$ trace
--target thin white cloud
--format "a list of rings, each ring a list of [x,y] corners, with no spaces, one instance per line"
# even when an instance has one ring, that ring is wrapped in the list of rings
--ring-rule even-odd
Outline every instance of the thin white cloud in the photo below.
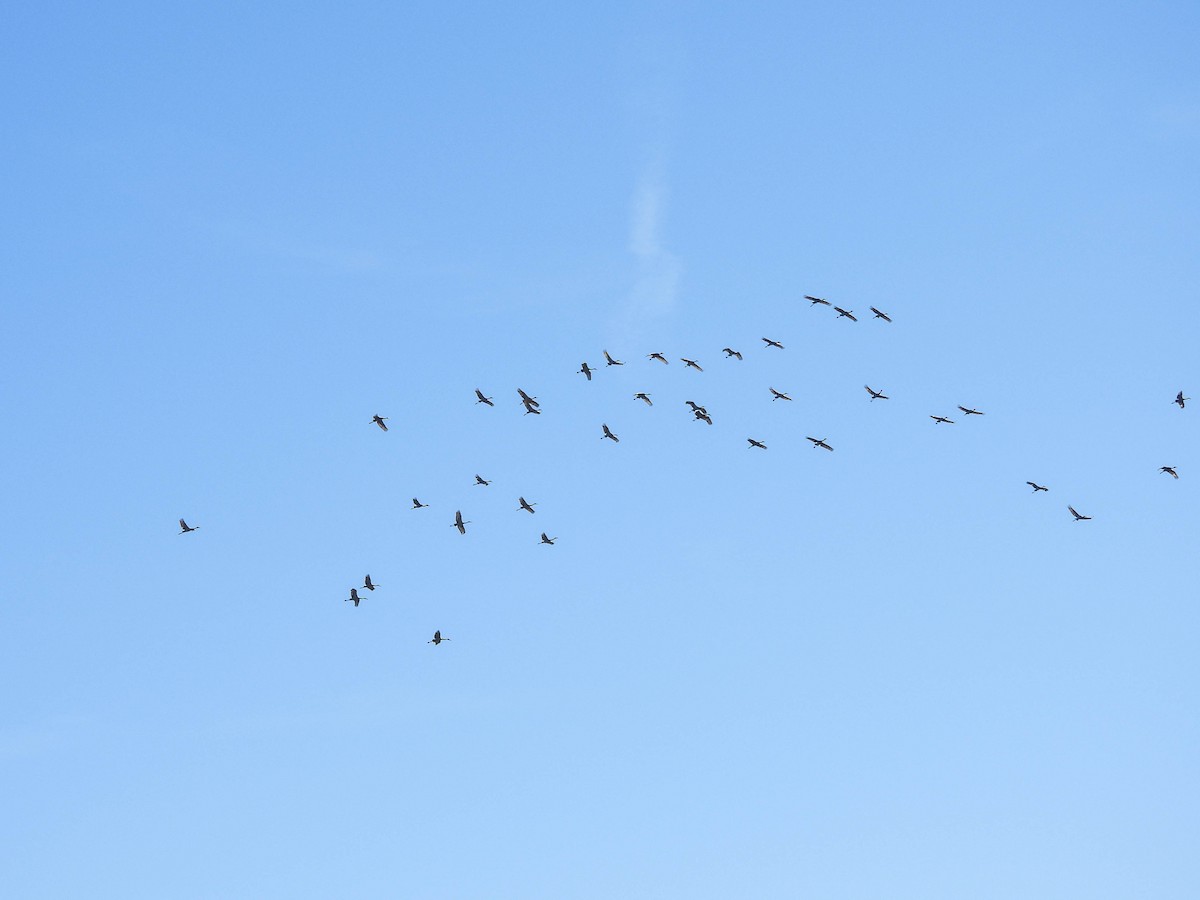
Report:
[[[628,313],[633,317],[649,317],[662,315],[672,310],[676,304],[682,272],[682,265],[678,257],[663,248],[662,233],[666,188],[660,165],[650,165],[642,176],[633,194],[629,247],[635,258],[634,282],[629,296]]]

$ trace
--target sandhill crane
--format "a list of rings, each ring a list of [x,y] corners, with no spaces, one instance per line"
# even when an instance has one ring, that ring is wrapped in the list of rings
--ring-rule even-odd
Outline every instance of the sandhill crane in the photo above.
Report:
[[[445,641],[450,641],[451,639],[442,636],[440,630],[436,630],[431,640],[427,641],[427,643],[431,643],[436,646]]]
[[[784,345],[780,342],[764,337],[762,339],[765,344],[765,348],[774,347],[780,349],[784,349]]]
[[[522,403],[527,406],[538,407],[541,406],[536,397],[529,395],[518,387],[517,391],[520,396]]]
[[[474,476],[476,485],[486,486],[490,486],[491,482],[481,477],[481,476],[477,474]]]
[[[585,375],[588,381],[592,380],[592,371],[588,365],[587,361],[583,362],[580,370],[577,372]]]
[[[369,574],[366,574],[363,587],[368,590],[374,591],[378,585],[372,582],[371,578]]]
[[[385,423],[385,420],[389,417],[382,417],[378,415],[374,415],[371,422],[377,425],[382,431],[387,432],[388,428]]]
[[[1185,408],[1185,401],[1191,399],[1183,396],[1182,391],[1179,391],[1176,398],[1173,402],[1177,404],[1181,409]]]
[[[619,442],[619,438],[612,432],[606,424],[602,424],[603,434],[601,439],[610,439],[614,442]]]
[[[605,358],[607,366],[617,366],[624,365],[623,361],[615,359],[609,354],[607,350],[603,350],[603,354]]]
[[[727,358],[732,358],[736,357],[740,362],[743,358],[742,353],[727,347],[722,349],[725,354]]]
[[[1174,479],[1178,479],[1178,475],[1175,466],[1164,466],[1160,468],[1160,473],[1165,473],[1171,475]]]
[[[834,448],[827,444],[824,439],[818,439],[811,437],[807,437],[806,439],[813,443],[814,449],[819,447],[832,452]]]
[[[186,522],[183,518],[179,518],[179,523],[182,530],[178,534],[182,534],[197,530],[201,526],[188,526]]]
[[[528,502],[523,497],[519,497],[519,510],[525,510],[534,515],[535,511],[532,507],[537,505],[536,501],[532,504]]]
[[[698,371],[703,371],[702,367],[695,361],[690,359],[685,358],[681,358],[681,361],[686,365],[684,366],[696,369]]]
[[[693,413],[699,416],[708,416],[706,408],[697,404],[694,401],[688,400],[684,402],[692,409]]]
[[[669,364],[669,360],[661,353],[655,352],[648,355],[648,359],[654,360],[658,360],[664,364]]]
[[[708,425],[712,425],[712,419],[703,408],[699,408],[694,411],[694,417],[696,420],[703,421]]]
[[[882,319],[890,324],[893,320],[886,314],[871,305],[870,309],[874,314],[875,319],[876,318]]]
[[[833,305],[828,300],[808,295],[804,295],[804,299],[811,301],[811,305],[815,306],[819,304],[829,306]]]
[[[653,404],[648,394],[643,392],[639,392],[634,395],[634,399],[639,399],[645,402],[648,406],[652,406]]]
[[[1071,506],[1068,506],[1069,511],[1074,517],[1075,521],[1081,521],[1090,520],[1093,518],[1090,516],[1086,516],[1079,513]]]
[[[419,499],[414,497],[412,500],[413,504],[412,508],[415,509],[425,508],[429,506],[429,504],[419,502]]]
[[[1031,481],[1028,481],[1025,483],[1032,487],[1034,493],[1041,491],[1048,492],[1048,487],[1039,485]]]
[[[868,386],[864,385],[865,388],[871,396],[871,402],[875,399],[889,399],[889,397],[881,392],[874,390]]]
[[[352,588],[350,591],[350,595],[348,598],[344,598],[344,602],[353,602],[355,607],[357,608],[361,600],[356,589]]]
[[[525,403],[525,415],[532,414],[540,415],[541,413],[540,409],[537,408],[537,404],[531,403]]]
[[[984,415],[984,413],[975,409],[971,408],[967,408],[958,404],[958,409],[966,415]]]
[[[760,441],[748,437],[748,449],[757,447],[761,449],[768,449],[766,444]]]
[[[465,524],[471,524],[470,520],[463,521],[461,511],[456,511],[454,524],[453,522],[451,527],[456,527],[460,533],[465,535],[466,531]]]
[[[940,424],[945,423],[950,424],[954,424],[954,421],[942,416],[932,415],[929,417],[934,420],[936,424]]]
[[[478,389],[475,389],[475,394],[478,398],[476,404],[482,403],[490,406],[494,406],[493,398],[487,397]]]
[[[833,306],[834,310],[838,313],[838,318],[845,317],[857,323],[857,318],[852,314],[852,310],[846,310],[836,306]]]
[[[772,401],[781,400],[792,401],[792,398],[785,393],[777,391],[773,387],[769,387],[770,392],[773,394]]]
[[[540,543],[548,545],[553,545],[557,539],[557,537],[553,538],[548,537],[546,533],[542,531],[540,538]]]

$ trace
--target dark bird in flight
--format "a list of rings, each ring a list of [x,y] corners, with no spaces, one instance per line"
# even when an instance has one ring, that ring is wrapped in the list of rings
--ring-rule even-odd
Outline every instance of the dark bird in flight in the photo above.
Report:
[[[522,389],[518,388],[517,391],[520,396],[522,403],[528,407],[539,407],[540,405],[536,398],[527,394]]]
[[[379,586],[372,582],[369,574],[366,574],[363,587],[368,590],[373,591]]]
[[[777,391],[773,387],[769,387],[770,392],[773,394],[772,401],[781,400],[792,401],[792,398],[785,393]]]
[[[960,405],[956,407],[966,415],[984,415],[984,413],[975,409],[971,408],[967,408]]]
[[[581,369],[577,372],[585,375],[588,381],[592,380],[592,371],[588,365],[586,361],[582,363]]]
[[[707,411],[705,407],[701,406],[690,400],[686,400],[685,403],[687,405],[692,409],[693,413],[707,415]]]
[[[532,507],[537,505],[536,502],[531,504],[522,497],[519,497],[519,510],[526,510],[532,514],[536,512]]]
[[[726,354],[727,358],[731,358],[736,357],[739,361],[743,359],[742,353],[727,347],[722,350]]]
[[[853,315],[851,310],[845,310],[834,305],[834,310],[838,313],[838,317],[845,317],[857,323],[857,318]]]
[[[357,592],[357,589],[352,588],[350,591],[350,597],[344,598],[344,602],[352,601],[357,609],[361,600]]]
[[[181,530],[178,534],[183,534],[189,532],[197,530],[201,526],[188,526],[184,519],[180,517],[179,522]]]
[[[477,398],[476,404],[482,403],[490,406],[494,406],[493,399],[485,396],[479,389],[475,389],[475,393],[478,399]]]
[[[648,355],[648,359],[654,360],[658,360],[664,364],[669,364],[669,360],[661,353],[655,352]]]
[[[463,521],[461,511],[456,511],[455,520],[452,526],[457,528],[461,534],[465,534],[466,530],[465,525],[471,523],[470,520]]]
[[[378,415],[374,415],[371,422],[377,425],[382,431],[387,432],[388,428],[384,422],[389,417],[382,417]]]
[[[699,408],[694,411],[694,419],[702,421],[709,425],[712,425],[712,418],[701,408]]]
[[[684,366],[696,369],[698,371],[703,371],[702,367],[695,361],[690,359],[685,358],[681,358],[681,361],[686,365]]]
[[[1071,506],[1068,506],[1069,511],[1074,517],[1075,521],[1081,521],[1090,520],[1093,518],[1090,516],[1086,516],[1079,513]]]
[[[763,337],[762,339],[765,344],[765,348],[775,347],[779,349],[784,349],[784,346],[781,342],[769,339],[770,338]]]
[[[1179,391],[1176,398],[1173,402],[1177,404],[1181,409],[1185,408],[1185,401],[1191,399],[1183,396],[1182,391]]]
[[[553,545],[558,538],[549,538],[545,532],[541,532],[541,538],[540,543],[549,545]]]
[[[890,317],[886,314],[871,305],[870,310],[874,313],[874,317],[882,319],[887,322],[891,323],[892,321]]]
[[[490,486],[491,482],[481,477],[481,476],[477,474],[473,477],[475,477],[475,485]]]
[[[748,449],[756,447],[762,449],[768,449],[766,444],[760,441],[753,439],[748,438]]]
[[[531,403],[525,403],[525,415],[531,414],[535,414],[540,415],[541,413],[540,409],[537,408],[537,404]]]
[[[805,295],[804,298],[810,301],[813,306],[820,304],[821,305],[831,306],[832,304],[827,300],[809,295]]]
[[[652,406],[653,404],[648,394],[643,392],[639,392],[634,395],[634,399],[639,399],[645,402],[648,406]]]
[[[950,424],[954,424],[954,421],[942,416],[931,415],[930,418],[934,420],[936,425],[937,424],[945,423]]]
[[[431,643],[436,646],[445,641],[450,641],[451,639],[442,636],[440,630],[436,630],[431,640],[427,641],[427,643]]]
[[[418,498],[412,498],[413,505],[413,509],[425,508],[429,506],[429,504],[421,503]]]
[[[865,389],[868,391],[871,396],[871,402],[875,399],[889,399],[889,397],[881,392],[873,390],[873,389],[866,385],[864,385]]]
[[[1178,479],[1178,475],[1176,471],[1176,467],[1170,466],[1164,466],[1160,468],[1160,473],[1165,473],[1171,475],[1174,479]]]
[[[813,443],[814,449],[819,447],[833,452],[833,448],[827,444],[824,439],[818,439],[811,437],[805,438]]]
[[[615,359],[606,350],[602,352],[606,361],[606,365],[610,366],[617,365],[617,366],[624,365],[623,361]]]
[[[1035,483],[1031,481],[1027,481],[1026,484],[1030,485],[1033,489],[1034,493],[1041,491],[1048,491],[1048,487],[1042,486]]]
[[[606,424],[602,425],[603,432],[602,439],[610,439],[615,442],[619,442],[619,438],[612,432]]]

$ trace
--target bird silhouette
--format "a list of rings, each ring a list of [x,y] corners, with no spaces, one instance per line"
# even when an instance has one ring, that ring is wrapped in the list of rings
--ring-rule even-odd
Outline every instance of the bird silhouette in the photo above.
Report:
[[[1090,520],[1093,518],[1090,516],[1086,516],[1079,513],[1071,506],[1068,506],[1069,511],[1074,517],[1075,521],[1081,521]]]
[[[361,599],[358,594],[357,589],[352,588],[350,591],[350,595],[348,598],[344,598],[344,602],[348,602],[352,601],[356,609],[359,605]]]
[[[634,399],[639,399],[645,402],[648,406],[652,406],[653,404],[648,394],[643,392],[639,392],[634,395]]]
[[[698,414],[707,415],[707,411],[705,407],[701,406],[690,400],[685,400],[685,404],[689,406],[693,412]]]
[[[874,314],[875,319],[876,318],[882,319],[890,324],[893,320],[886,314],[871,305],[870,309]]]
[[[517,391],[523,404],[527,406],[540,407],[540,404],[536,397],[529,395],[518,387]]]
[[[445,641],[450,641],[451,639],[442,636],[440,630],[436,630],[431,640],[427,641],[427,643],[431,643],[436,646]]]
[[[781,400],[792,401],[792,398],[785,393],[778,391],[772,387],[769,387],[770,392],[773,394],[772,401]]]
[[[538,407],[537,409],[537,404],[525,403],[525,415],[532,414],[539,415],[542,413]]]
[[[958,404],[958,409],[966,415],[984,415],[984,413],[975,409],[971,408],[967,408]]]
[[[471,524],[470,520],[463,521],[461,511],[456,511],[454,524],[452,522],[452,527],[456,527],[460,534],[466,534],[465,524]]]
[[[588,381],[592,380],[592,371],[588,365],[586,361],[582,363],[581,369],[577,372],[585,375]]]
[[[482,403],[490,406],[494,406],[493,398],[487,397],[478,389],[475,389],[475,393],[478,399],[477,398],[476,404]]]
[[[606,361],[606,365],[611,366],[619,366],[624,365],[623,361],[615,359],[609,354],[607,350],[603,350],[603,354]]]
[[[1176,481],[1179,477],[1176,470],[1176,467],[1172,466],[1164,466],[1160,468],[1160,473],[1165,473],[1171,475]]]
[[[602,424],[603,434],[601,439],[609,439],[615,442],[619,442],[619,438],[612,432],[606,424]]]
[[[369,574],[366,574],[363,587],[368,590],[373,591],[379,586],[373,583]]]
[[[954,421],[942,416],[931,415],[930,418],[934,420],[936,424],[940,424],[945,423],[950,424],[954,424]]]
[[[874,390],[868,386],[864,385],[865,388],[871,396],[870,398],[871,402],[875,399],[889,399],[889,397],[881,392]]]
[[[753,448],[768,449],[766,444],[760,441],[754,439],[748,438],[748,449]]]
[[[784,345],[780,342],[764,337],[761,339],[764,343],[766,348],[774,347],[780,349],[784,349]]]
[[[655,352],[648,355],[648,359],[654,360],[658,360],[664,364],[669,364],[669,360],[661,353]]]
[[[413,504],[412,508],[415,509],[425,508],[429,506],[429,504],[421,503],[415,496],[412,500]]]
[[[541,532],[541,538],[540,543],[549,545],[553,545],[557,539],[557,537],[553,538],[549,538],[545,532]]]
[[[804,295],[804,299],[811,301],[811,305],[815,306],[819,304],[829,306],[833,305],[828,300],[808,295]]]
[[[807,437],[806,439],[812,442],[814,449],[819,447],[832,452],[834,448],[827,444],[824,439],[818,439],[811,437]]]
[[[1179,391],[1176,398],[1173,402],[1177,404],[1181,409],[1185,408],[1185,401],[1191,399],[1183,396],[1182,391]]]
[[[852,321],[857,322],[857,318],[853,315],[851,310],[846,310],[836,306],[833,306],[834,310],[838,313],[838,318],[844,317],[849,319]]]
[[[536,512],[532,507],[537,505],[537,502],[530,504],[523,496],[519,498],[519,510],[526,510],[532,514]]]
[[[695,361],[690,359],[685,358],[681,358],[681,361],[686,365],[684,366],[696,369],[698,371],[703,371],[702,367]]]
[[[179,522],[181,530],[178,534],[182,534],[197,530],[201,526],[188,526],[184,519],[180,517]]]
[[[477,474],[473,477],[475,477],[475,484],[483,486],[490,486],[491,482],[481,477],[481,476]]]
[[[712,425],[712,419],[703,408],[697,408],[694,412],[694,416],[695,420],[702,421],[709,425]]]
[[[727,347],[722,349],[725,354],[727,358],[731,358],[736,357],[739,361],[743,359],[742,353]]]
[[[1033,489],[1034,494],[1035,493],[1040,491],[1044,491],[1048,492],[1048,487],[1042,486],[1035,483],[1031,481],[1027,481],[1026,484],[1030,485]]]
[[[382,431],[387,432],[388,428],[385,423],[385,420],[389,417],[382,417],[378,415],[374,415],[371,422],[377,425]]]

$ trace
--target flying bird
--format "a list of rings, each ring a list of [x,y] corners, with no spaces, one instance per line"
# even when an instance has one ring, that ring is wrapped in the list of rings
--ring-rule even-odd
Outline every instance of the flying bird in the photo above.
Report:
[[[831,306],[832,304],[827,300],[809,295],[805,295],[804,298],[810,301],[813,306],[820,304],[821,305]]]
[[[540,405],[536,398],[527,394],[522,389],[518,388],[517,391],[523,403],[527,406],[539,407]]]
[[[1071,506],[1068,506],[1069,511],[1074,517],[1075,521],[1081,521],[1090,520],[1093,518],[1090,516],[1086,516],[1079,513]]]
[[[429,506],[429,504],[419,502],[419,499],[414,497],[412,500],[413,504],[412,508],[415,509],[425,508]]]
[[[487,397],[478,389],[475,389],[475,393],[478,399],[477,398],[476,404],[482,403],[490,406],[494,406],[493,398]]]
[[[431,640],[427,641],[427,643],[431,643],[436,646],[445,641],[450,641],[451,639],[442,636],[440,630],[436,630]]]
[[[1042,486],[1035,483],[1031,481],[1027,481],[1026,484],[1030,485],[1033,489],[1034,493],[1041,491],[1048,491],[1048,487]]]
[[[827,444],[824,439],[818,439],[811,437],[807,437],[806,439],[812,442],[814,449],[819,447],[832,452],[834,448]]]
[[[975,409],[971,408],[967,408],[958,404],[958,409],[966,415],[984,415],[984,413]]]
[[[739,361],[743,359],[742,353],[727,347],[722,350],[726,354],[727,358],[731,358],[736,357]]]
[[[704,415],[707,415],[707,411],[705,407],[701,406],[690,400],[686,400],[685,403],[687,405],[692,409],[693,413]]]
[[[792,401],[792,398],[785,393],[777,391],[773,387],[769,387],[770,392],[773,394],[772,401],[781,400]]]
[[[473,477],[475,477],[475,485],[490,486],[491,482],[481,477],[481,476],[477,474]]]
[[[698,371],[703,371],[702,367],[695,361],[690,359],[685,358],[681,358],[681,361],[686,365],[684,366],[696,369]]]
[[[1174,479],[1178,479],[1178,475],[1176,471],[1176,467],[1170,466],[1164,466],[1160,468],[1160,473],[1165,473],[1171,475]]]
[[[870,309],[874,314],[875,318],[883,319],[885,321],[891,323],[892,319],[886,314],[871,305]]]
[[[350,595],[348,598],[344,598],[344,602],[352,601],[357,609],[361,600],[357,592],[357,589],[352,588],[350,591]]]
[[[654,360],[658,360],[664,364],[669,364],[669,360],[661,353],[655,352],[648,355],[648,359]]]
[[[775,347],[779,349],[784,349],[784,345],[780,342],[764,337],[762,339],[765,344],[765,348]]]
[[[619,438],[612,432],[606,424],[602,425],[603,432],[602,439],[610,439],[615,442],[619,442]]]
[[[1179,391],[1176,398],[1173,402],[1177,404],[1181,409],[1185,408],[1185,401],[1191,399],[1183,396],[1182,391]]]
[[[617,365],[617,366],[624,365],[623,361],[615,359],[606,350],[602,352],[606,361],[606,365],[610,366]]]
[[[768,449],[766,444],[760,441],[753,439],[747,438],[749,444],[748,449],[756,447],[762,449]]]
[[[465,534],[466,530],[465,525],[471,523],[470,520],[463,521],[461,511],[456,511],[454,524],[453,522],[451,527],[455,527],[459,530],[460,534]]]
[[[851,310],[846,310],[836,306],[833,306],[834,310],[838,313],[838,318],[845,317],[857,323],[857,318],[853,315]]]
[[[586,361],[582,363],[581,369],[577,372],[585,375],[588,381],[592,380],[592,371],[588,365]]]
[[[648,406],[652,406],[653,404],[648,394],[643,392],[639,392],[634,395],[634,399],[639,399],[645,402]]]
[[[537,404],[533,403],[525,403],[525,415],[532,414],[540,415],[541,413],[540,409],[537,408]]]
[[[871,396],[871,402],[875,399],[889,399],[889,397],[881,392],[874,390],[868,386],[864,385],[865,388]]]
[[[371,579],[369,574],[365,576],[364,586],[363,587],[368,590],[373,591],[376,589],[377,585],[373,583]]]
[[[694,418],[697,420],[703,421],[712,426],[712,419],[703,408],[699,408],[694,411]]]
[[[549,545],[553,545],[558,538],[549,538],[545,532],[541,532],[541,538],[540,543]]]
[[[384,422],[389,417],[382,417],[378,415],[374,415],[371,422],[377,425],[382,431],[387,432],[388,428]]]
[[[526,510],[532,514],[536,512],[532,507],[537,505],[536,502],[531,504],[522,497],[519,497],[519,510]]]
[[[186,522],[183,518],[179,518],[179,523],[182,530],[178,534],[183,534],[189,532],[197,530],[201,526],[188,526]]]
[[[931,415],[930,418],[934,420],[936,425],[937,424],[945,423],[950,424],[954,424],[954,421],[942,416]]]

